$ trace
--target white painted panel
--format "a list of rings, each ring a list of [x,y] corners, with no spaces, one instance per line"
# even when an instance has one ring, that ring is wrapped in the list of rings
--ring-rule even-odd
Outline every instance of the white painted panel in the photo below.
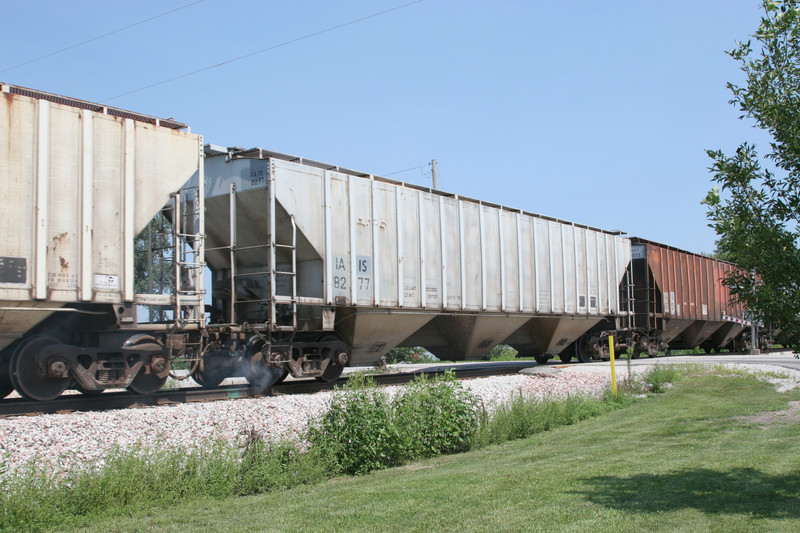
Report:
[[[47,264],[47,289],[52,299],[62,301],[78,300],[77,291],[80,272],[80,220],[79,216],[81,204],[80,197],[83,189],[80,179],[80,161],[81,157],[80,140],[82,133],[79,109],[53,106],[50,113],[50,146],[48,165],[49,187],[48,197]]]
[[[597,232],[586,229],[584,238],[586,249],[585,253],[587,266],[588,302],[588,314],[597,314],[599,304],[598,289],[598,261]]]
[[[568,311],[565,308],[565,291],[568,290],[564,279],[569,277],[565,263],[564,226],[558,223],[551,222],[549,234],[550,242],[550,252],[551,270],[550,274],[551,288],[551,312],[556,313],[564,313]]]
[[[330,286],[333,298],[343,297],[349,302],[351,298],[353,286],[356,281],[353,275],[353,264],[350,247],[351,247],[350,236],[349,188],[347,175],[335,172],[329,170],[330,194],[330,243],[332,248],[330,255],[332,262],[331,269],[333,277]]]
[[[534,218],[526,216],[520,216],[520,242],[522,282],[523,311],[527,313],[535,312],[536,300],[535,267],[536,267],[533,240],[533,232]]]
[[[438,197],[424,192],[422,199],[423,219],[425,223],[423,228],[425,255],[425,280],[424,287],[427,307],[434,308],[442,308],[442,254],[441,239],[442,223],[440,217]]]
[[[375,218],[373,228],[377,235],[379,246],[379,252],[375,262],[378,275],[378,284],[380,289],[379,300],[382,306],[396,307],[398,303],[398,272],[397,268],[398,260],[396,203],[395,187],[388,184],[376,182],[375,187]]]
[[[36,158],[36,101],[32,99],[13,99],[0,96],[0,125],[7,124],[8,128],[0,127],[0,195],[3,212],[0,218],[0,257],[6,258],[4,268],[8,269],[7,282],[0,281],[0,299],[28,299],[33,282],[35,232],[36,224],[35,194],[36,186],[35,172]]]
[[[276,189],[275,194],[276,200],[287,213],[294,215],[298,232],[302,233],[320,257],[324,257],[325,253],[324,222],[324,170],[304,165],[277,160],[273,160],[273,166],[276,173],[275,182]]]
[[[416,190],[400,188],[400,209],[399,213],[401,220],[400,232],[402,237],[402,251],[401,266],[402,278],[401,282],[403,302],[404,307],[421,308],[423,287],[420,275],[421,249],[420,236],[426,237],[424,229],[420,232],[420,224],[421,218],[419,208],[420,204],[419,197],[422,193]]]
[[[483,281],[481,265],[482,261],[482,248],[480,218],[480,205],[470,202],[460,201],[462,237],[464,248],[462,259],[464,272],[464,290],[465,298],[464,307],[468,310],[481,310],[482,305]]]
[[[484,270],[483,275],[485,286],[485,296],[484,309],[490,311],[502,311],[501,298],[501,280],[504,276],[501,266],[504,262],[501,256],[501,238],[498,210],[492,207],[480,206],[483,213],[483,240]]]
[[[94,202],[93,207],[92,218],[95,222],[92,251],[92,276],[122,276],[123,266],[121,222],[121,211],[123,203],[123,169],[121,155],[123,148],[123,133],[117,121],[109,120],[94,120],[93,142],[95,149],[94,163],[93,196],[104,200]],[[105,301],[119,302],[122,298],[119,287],[115,289],[94,286],[95,298]]]
[[[575,230],[574,226],[565,225],[559,224],[561,229],[562,262],[563,282],[563,293],[557,292],[556,294],[562,297],[563,302],[558,305],[556,309],[561,309],[568,314],[573,314],[577,313],[577,292],[576,281],[579,276],[577,276],[577,266],[575,260]]]
[[[443,237],[445,245],[445,275],[446,283],[445,292],[447,309],[454,310],[463,308],[461,276],[462,271],[461,248],[459,226],[458,202],[452,198],[444,198],[442,202],[443,224],[444,230]]]
[[[578,313],[584,314],[588,313],[589,303],[588,276],[587,247],[586,238],[587,230],[583,228],[575,228],[575,235],[574,250],[576,261],[575,275],[577,286],[576,290],[578,299],[577,306]]]
[[[551,293],[553,292],[552,259],[550,231],[551,222],[546,220],[534,219],[535,227],[535,241],[536,261],[535,266],[536,270],[537,300],[536,308],[538,313],[548,314],[552,312],[552,300]]]
[[[358,305],[372,306],[372,298],[374,281],[373,270],[373,255],[371,189],[369,180],[354,178],[350,180],[350,196],[352,200],[350,207],[354,212],[355,229],[357,284],[357,295]]]

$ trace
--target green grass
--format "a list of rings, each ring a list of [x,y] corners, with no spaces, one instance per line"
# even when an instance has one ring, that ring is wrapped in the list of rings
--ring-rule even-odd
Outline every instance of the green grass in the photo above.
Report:
[[[772,386],[736,372],[717,377],[695,369],[673,388],[623,409],[524,439],[461,454],[439,457],[357,477],[345,477],[254,496],[218,498],[189,497],[174,504],[137,507],[112,516],[80,518],[68,523],[79,531],[588,531],[800,531],[800,466],[796,446],[800,438],[800,424],[773,423],[764,429],[744,416],[787,408],[788,402],[800,400],[800,393],[777,394]],[[65,522],[55,530],[70,531]]]
[[[366,375],[355,373],[335,396],[326,415],[307,432],[307,444],[301,448],[294,442],[267,442],[254,428],[244,428],[245,441],[241,444],[218,441],[200,443],[189,449],[142,447],[111,453],[102,468],[91,470],[74,469],[64,473],[63,477],[53,475],[52,468],[34,458],[20,474],[0,478],[0,531],[39,530],[96,515],[130,514],[145,509],[209,497],[224,498],[286,489],[305,484],[317,483],[344,474],[359,474],[404,464],[416,459],[466,451],[474,447],[520,437],[597,415],[622,405],[616,398],[603,400],[576,398],[565,401],[542,402],[518,399],[507,413],[490,418],[475,397],[463,388],[452,370],[434,378],[419,376],[392,399]]]

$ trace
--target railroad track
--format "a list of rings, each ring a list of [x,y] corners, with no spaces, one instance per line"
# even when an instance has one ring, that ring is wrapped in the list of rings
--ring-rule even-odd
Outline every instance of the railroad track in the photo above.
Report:
[[[0,418],[12,416],[63,413],[79,411],[99,411],[198,402],[260,397],[267,395],[308,394],[344,385],[348,379],[344,377],[332,382],[321,382],[314,380],[300,380],[286,382],[273,386],[271,391],[263,391],[255,389],[246,384],[209,388],[196,387],[164,390],[148,395],[140,395],[125,391],[115,392],[108,392],[94,396],[79,394],[65,395],[48,402],[36,402],[19,398],[0,401]],[[420,374],[439,375],[450,369],[454,370],[458,379],[514,374],[525,368],[537,366],[533,361],[481,363],[465,365],[437,365],[415,371],[386,374],[376,374],[372,376],[378,385],[397,385],[407,383]]]
[[[268,395],[308,394],[344,385],[347,380],[346,376],[332,382],[321,382],[309,379],[285,382],[274,386],[271,391],[261,391],[253,388],[246,384],[209,388],[196,387],[163,390],[149,395],[134,394],[126,391],[108,392],[95,396],[76,394],[65,395],[48,402],[38,402],[25,400],[20,398],[0,400],[0,419],[12,416],[63,413],[79,411],[97,411],[187,403],[258,397]],[[416,371],[371,375],[378,385],[396,385],[408,383],[418,374],[439,375],[450,369],[454,370],[458,379],[514,374],[525,368],[541,366],[532,361],[508,361],[467,364],[456,364],[434,365]],[[731,352],[725,355],[747,355],[747,352]],[[779,352],[783,349],[768,349],[761,353]],[[545,366],[560,366],[554,360]],[[658,357],[665,360],[669,357]]]

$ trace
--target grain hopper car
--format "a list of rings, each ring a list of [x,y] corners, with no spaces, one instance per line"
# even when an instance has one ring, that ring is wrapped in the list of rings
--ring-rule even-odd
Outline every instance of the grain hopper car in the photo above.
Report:
[[[202,137],[190,133],[182,123],[0,83],[0,198],[2,202],[2,230],[0,234],[0,398],[14,389],[31,400],[51,399],[70,387],[92,394],[109,387],[127,387],[136,392],[149,392],[161,388],[170,370],[170,356],[200,343],[203,323],[202,294],[202,188],[179,190],[188,180],[202,180]],[[158,292],[136,272],[137,239],[157,215],[169,220],[169,234],[161,237],[160,257],[170,262],[166,283],[160,283]],[[157,323],[139,324],[137,305],[155,306],[166,319]]]
[[[621,312],[618,287],[630,260],[630,241],[618,233],[600,230],[271,151],[206,146],[206,259],[215,277],[210,332],[227,329],[242,343],[250,343],[250,367],[265,366],[298,376],[314,376],[329,380],[339,375],[344,365],[374,365],[395,346],[421,346],[447,360],[481,359],[498,343],[510,344],[521,352],[544,360],[558,354],[605,317]],[[220,337],[218,350],[205,363],[216,375],[201,375],[200,381],[214,382],[236,370],[229,355],[237,350]]]
[[[732,301],[729,287],[724,285],[723,279],[737,267],[732,263],[678,249],[670,246],[635,237],[631,241],[632,259],[620,289],[621,293],[628,295],[632,311],[621,320],[610,318],[599,325],[581,339],[581,358],[608,359],[608,343],[602,340],[610,333],[615,333],[620,349],[632,348],[634,357],[643,354],[653,357],[660,351],[701,348],[708,352],[725,348],[736,349],[748,348],[750,320],[743,304]],[[769,342],[769,335],[761,335],[762,342]]]

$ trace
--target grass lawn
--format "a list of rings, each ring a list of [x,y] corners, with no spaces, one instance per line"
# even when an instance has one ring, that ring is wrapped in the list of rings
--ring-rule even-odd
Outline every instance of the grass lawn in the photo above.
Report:
[[[796,416],[779,414],[800,398],[800,391],[778,394],[773,386],[739,374],[723,376],[699,376],[686,379],[667,392],[606,415],[526,439],[462,454],[437,458],[363,476],[338,478],[324,483],[255,496],[218,500],[186,501],[177,506],[88,519],[75,526],[82,531],[508,531],[800,531],[800,425]]]

